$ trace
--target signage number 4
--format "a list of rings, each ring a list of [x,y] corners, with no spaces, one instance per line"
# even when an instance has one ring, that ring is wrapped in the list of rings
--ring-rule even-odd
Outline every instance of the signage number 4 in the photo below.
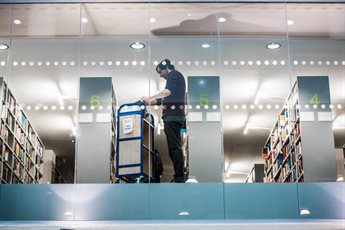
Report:
[[[310,101],[311,104],[314,105],[319,105],[320,103],[318,94],[314,94]]]

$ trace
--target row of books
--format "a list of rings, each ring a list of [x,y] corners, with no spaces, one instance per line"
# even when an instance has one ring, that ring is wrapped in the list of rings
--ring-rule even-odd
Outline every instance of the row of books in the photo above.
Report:
[[[36,156],[37,155],[36,150],[29,141],[27,141],[24,137],[24,141],[22,138],[22,136],[18,138],[15,138],[12,131],[4,124],[2,124],[1,127],[0,131],[0,135],[7,145],[9,146],[10,150],[14,152],[18,155],[19,155],[19,152],[22,151],[28,153],[30,157],[34,159]],[[41,151],[43,151],[42,147],[40,147],[41,149]]]
[[[12,170],[17,173],[17,176],[23,179],[23,175],[22,174],[24,171],[24,166],[33,176],[35,172],[35,166],[34,168],[35,162],[33,162],[32,158],[28,157],[27,156],[26,152],[22,151],[18,151],[20,152],[14,154],[6,145],[1,145],[1,152],[3,148],[3,153],[2,158],[4,163],[5,161],[7,166],[8,167]]]
[[[33,148],[41,157],[43,154],[43,150],[44,148],[42,144],[35,133],[31,135],[31,140],[27,139],[21,128],[17,127],[15,133],[9,128],[8,124],[3,121],[0,125],[1,125],[0,134],[1,136],[9,146],[13,149],[16,147],[20,147],[24,148],[24,150],[28,152],[32,152]],[[35,156],[31,154],[31,158]],[[20,144],[17,146],[13,146],[17,144]]]
[[[267,178],[268,178],[270,182],[295,182],[298,180],[303,179],[303,164],[302,160],[303,156],[301,152],[302,147],[301,146],[301,142],[299,142],[294,150],[292,148],[286,156],[282,153],[279,154],[273,164],[269,165],[268,164],[269,161],[265,161],[265,169],[266,173],[265,174]]]
[[[3,92],[1,103],[0,141],[1,155],[1,161],[0,170],[3,169],[0,173],[2,176],[1,183],[37,183],[42,176],[40,169],[40,165],[42,162],[44,146],[37,135],[26,116],[19,103],[10,90],[4,81],[2,92]]]
[[[267,154],[267,148],[264,148],[263,151],[263,156],[265,156],[265,161],[267,165],[267,170],[269,169],[272,164],[276,164],[279,166],[281,165],[289,154],[294,153],[295,143],[296,143],[293,137],[294,136],[289,136],[286,140],[284,145],[281,147],[277,145],[271,152]]]
[[[21,125],[25,131],[28,124],[28,121],[18,101],[14,96],[8,89],[6,84],[4,84],[5,86],[3,92],[3,102],[9,110],[16,118],[19,122],[20,126]]]
[[[115,183],[116,179],[116,166],[115,159],[112,155],[111,157],[110,164],[110,183]]]
[[[271,133],[262,150],[262,156],[265,160],[264,168],[265,174],[265,182],[294,182],[299,180],[303,175],[303,163],[298,161],[302,159],[301,136],[298,100],[297,87],[294,87],[291,93],[285,103],[271,132]]]
[[[27,137],[35,147],[38,152],[42,155],[43,146],[37,135],[28,121],[23,111],[19,109],[19,112],[16,112],[17,116],[16,117],[12,116],[15,114],[7,113],[6,111],[7,107],[5,103],[2,106],[2,117],[6,122],[6,123],[10,128],[23,145],[24,145],[24,140],[26,135]],[[10,107],[9,110],[12,112]]]
[[[12,171],[5,163],[3,166],[2,178],[2,182],[9,184],[12,182]]]

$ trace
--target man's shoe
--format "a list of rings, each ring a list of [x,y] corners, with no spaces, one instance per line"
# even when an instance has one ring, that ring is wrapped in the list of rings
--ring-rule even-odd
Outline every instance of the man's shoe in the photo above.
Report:
[[[173,178],[170,183],[184,183],[183,180],[179,179]]]

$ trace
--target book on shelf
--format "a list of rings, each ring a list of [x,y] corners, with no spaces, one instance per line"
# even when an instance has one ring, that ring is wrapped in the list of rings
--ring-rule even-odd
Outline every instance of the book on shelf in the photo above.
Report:
[[[302,157],[298,160],[297,165],[298,175],[304,174],[303,173],[303,164]]]
[[[301,134],[300,122],[299,124],[298,122],[297,127],[297,136],[300,136]]]
[[[299,142],[296,147],[297,151],[297,155],[299,156],[302,155],[302,146],[301,142]]]
[[[281,115],[279,115],[279,123],[281,127],[284,127],[286,124],[287,119],[286,118],[285,114]]]
[[[2,104],[1,107],[1,117],[2,119],[6,119],[7,117],[7,110],[6,112],[7,108],[6,104]]]
[[[264,159],[268,157],[268,151],[269,153],[268,148],[267,146],[265,147],[263,147],[262,150],[262,158],[264,158]]]
[[[9,168],[5,163],[3,166],[3,173],[2,177],[4,178],[2,178],[5,182],[6,183],[11,183],[11,169],[9,169]]]

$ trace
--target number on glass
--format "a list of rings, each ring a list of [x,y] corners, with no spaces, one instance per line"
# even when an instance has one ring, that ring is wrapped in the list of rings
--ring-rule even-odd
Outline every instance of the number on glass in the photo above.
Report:
[[[314,94],[310,101],[311,104],[314,105],[319,105],[320,103],[318,94]]]
[[[94,95],[90,97],[90,106],[99,107],[100,105],[100,97],[98,95]]]
[[[199,97],[199,102],[200,106],[204,106],[209,104],[209,101],[208,94],[206,93],[202,94],[200,94]]]

